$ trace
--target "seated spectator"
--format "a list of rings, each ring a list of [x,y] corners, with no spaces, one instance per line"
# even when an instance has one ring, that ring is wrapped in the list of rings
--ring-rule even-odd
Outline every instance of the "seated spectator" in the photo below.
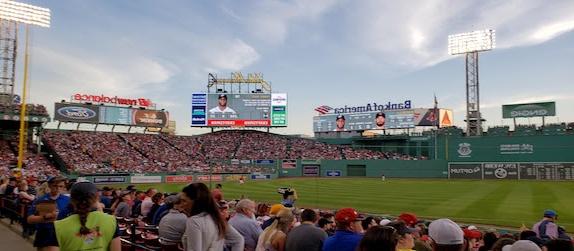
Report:
[[[131,195],[129,191],[123,191],[121,195],[120,196],[120,200],[113,214],[117,217],[130,218],[132,210],[131,209]]]
[[[153,217],[159,208],[160,207],[164,204],[164,194],[162,193],[156,193],[152,198],[153,205],[148,213],[148,217],[146,217],[147,221],[147,222],[151,224]]]
[[[285,251],[296,251],[301,250],[318,251],[322,250],[322,247],[324,242],[328,236],[327,236],[326,232],[319,228],[315,225],[318,220],[318,215],[314,210],[310,209],[305,209],[301,214],[301,225],[294,228],[287,234],[286,245]]]
[[[543,215],[543,219],[535,224],[532,229],[537,235],[541,240],[546,241],[553,239],[562,238],[569,239],[564,230],[558,227],[558,226],[555,222],[558,218],[556,211],[549,209],[545,210]]]
[[[255,249],[262,230],[254,219],[255,207],[255,203],[248,199],[243,199],[238,202],[235,207],[236,213],[229,221],[229,224],[232,226],[243,236],[245,244],[245,250],[250,251]]]
[[[464,242],[464,234],[461,228],[454,222],[449,219],[439,219],[432,222],[429,226],[429,235],[433,242],[432,241],[433,251],[459,251],[462,249]]]
[[[548,251],[574,251],[574,247],[572,241],[571,241],[564,239],[556,239],[554,240],[548,241],[548,242],[544,244],[545,250]]]
[[[376,226],[369,228],[360,242],[359,246],[356,251],[393,251],[400,250],[397,247],[399,235],[395,229],[391,227],[385,226]]]
[[[179,199],[178,195],[171,195],[164,199],[164,204],[159,207],[152,218],[151,224],[154,225],[159,225],[159,223],[164,216],[168,213],[170,209],[174,208],[174,203]]]
[[[183,210],[180,197],[177,195],[167,197],[166,201],[171,202],[173,199],[173,203],[168,203],[172,205],[172,208],[168,210],[168,213],[163,216],[159,222],[159,237],[162,244],[169,245],[176,245],[181,242],[186,227],[187,215],[183,213]]]
[[[510,238],[499,238],[493,245],[491,250],[494,251],[503,251],[503,249],[505,246],[509,246],[509,247],[505,249],[508,250],[513,243],[515,242],[515,240]]]
[[[533,242],[526,240],[520,240],[515,242],[507,249],[510,251],[541,251],[541,249],[538,245]],[[503,247],[503,251],[504,250],[507,248]]]
[[[396,244],[397,251],[412,251],[415,245],[415,242],[413,234],[417,231],[413,228],[409,228],[403,221],[393,221],[395,222],[391,222],[386,225],[388,227],[394,228],[396,230],[396,234],[399,236],[398,241]]]
[[[361,234],[363,231],[361,224],[361,222],[364,218],[357,213],[353,208],[344,208],[337,211],[335,216],[336,228],[335,234],[327,239],[324,244],[323,251],[354,251],[358,246],[362,238]]]
[[[276,217],[274,218],[274,222],[261,233],[258,240],[256,250],[276,250],[280,251],[285,250],[286,239],[288,231],[290,230],[294,223],[294,217],[290,209],[285,208],[285,209],[280,210]]]

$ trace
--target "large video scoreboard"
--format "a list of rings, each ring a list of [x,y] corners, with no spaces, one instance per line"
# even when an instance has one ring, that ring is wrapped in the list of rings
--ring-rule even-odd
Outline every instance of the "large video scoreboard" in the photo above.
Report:
[[[55,103],[55,109],[54,120],[65,122],[103,124],[118,125],[162,128],[166,126],[168,121],[169,116],[168,112],[164,111],[144,109],[126,107],[122,107],[98,105],[81,104],[77,103]]]
[[[283,93],[256,93],[252,94],[244,93],[239,94],[229,93],[192,93],[191,127],[282,127],[287,126],[287,94]]]

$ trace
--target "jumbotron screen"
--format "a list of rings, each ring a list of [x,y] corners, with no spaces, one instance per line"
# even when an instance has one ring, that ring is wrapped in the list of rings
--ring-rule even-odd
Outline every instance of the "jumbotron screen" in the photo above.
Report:
[[[264,94],[264,93],[249,94],[245,93],[238,94],[228,93],[192,93],[192,116],[191,127],[274,127],[287,126],[287,94],[283,93]]]
[[[85,123],[118,125],[133,126],[150,127],[161,128],[166,126],[168,121],[169,116],[168,112],[155,110],[121,107],[74,103],[55,103],[55,110],[54,119],[61,122]]]

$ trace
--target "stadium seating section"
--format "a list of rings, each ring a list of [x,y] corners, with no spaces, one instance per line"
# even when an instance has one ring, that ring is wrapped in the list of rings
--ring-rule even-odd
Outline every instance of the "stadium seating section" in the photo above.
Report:
[[[407,159],[416,159],[402,154],[351,148],[347,146],[330,145],[313,140],[248,130],[228,130],[191,137],[187,136],[174,136],[154,134],[134,134],[99,132],[47,130],[44,134],[44,142],[51,153],[55,155],[67,169],[73,172],[88,174],[93,173],[117,173],[124,172],[139,173],[162,172],[208,172],[223,173],[252,172],[257,171],[264,172],[270,169],[256,166],[232,166],[227,160],[234,159],[245,160],[268,159]]]

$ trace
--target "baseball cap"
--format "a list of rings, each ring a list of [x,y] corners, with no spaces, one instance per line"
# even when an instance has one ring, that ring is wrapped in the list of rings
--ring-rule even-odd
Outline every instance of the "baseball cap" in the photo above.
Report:
[[[382,219],[379,223],[379,225],[384,226],[392,222],[391,220],[387,219]]]
[[[410,226],[414,226],[418,221],[418,220],[415,214],[411,213],[402,213],[398,218],[403,221],[408,225]]]
[[[404,222],[400,221],[396,221],[386,224],[386,226],[392,227],[398,231],[396,232],[400,235],[411,234],[417,232],[417,230],[413,228],[409,228]]]
[[[344,208],[337,211],[337,212],[335,216],[335,221],[337,222],[346,223],[350,223],[356,221],[360,221],[364,219],[364,217],[363,216],[358,214],[356,210],[352,208]]]
[[[507,250],[511,251],[541,251],[540,247],[533,242],[529,240],[520,240],[511,245],[510,249]]]
[[[384,119],[386,117],[385,113],[381,112],[379,112],[376,114],[376,118],[380,116],[382,116]]]
[[[90,182],[79,182],[74,184],[73,184],[70,191],[70,195],[73,199],[74,198],[89,196],[94,196],[97,194],[98,190],[95,184],[94,184]]]
[[[462,230],[456,223],[449,219],[439,219],[432,222],[429,226],[429,235],[433,240],[436,244],[443,245],[448,245],[463,244],[464,239],[463,237],[464,235]]]
[[[57,176],[53,177],[52,176],[49,180],[48,178],[48,184],[52,184],[64,181],[67,181],[67,178],[63,176]]]
[[[228,202],[224,200],[221,200],[217,202],[218,206],[218,208],[222,209],[225,208],[229,208]]]
[[[218,96],[218,100],[219,98],[223,98],[227,99],[227,95],[225,94],[221,94]]]
[[[271,206],[270,210],[270,214],[272,215],[276,215],[281,209],[286,208],[281,204],[275,204]]]
[[[131,190],[129,191],[133,190],[137,190],[135,186],[136,185],[128,185],[126,188],[126,190]]]
[[[166,198],[165,197],[164,203],[167,204],[174,204],[179,200],[179,196],[177,195],[171,195]]]
[[[557,215],[556,211],[555,211],[551,209],[546,209],[544,212],[544,217],[553,217],[557,216]]]
[[[345,120],[345,119],[344,115],[338,115],[336,119],[337,120],[341,119]]]
[[[463,230],[464,236],[465,238],[470,239],[477,239],[481,238],[482,234],[479,230],[475,229],[473,229],[467,228]]]

